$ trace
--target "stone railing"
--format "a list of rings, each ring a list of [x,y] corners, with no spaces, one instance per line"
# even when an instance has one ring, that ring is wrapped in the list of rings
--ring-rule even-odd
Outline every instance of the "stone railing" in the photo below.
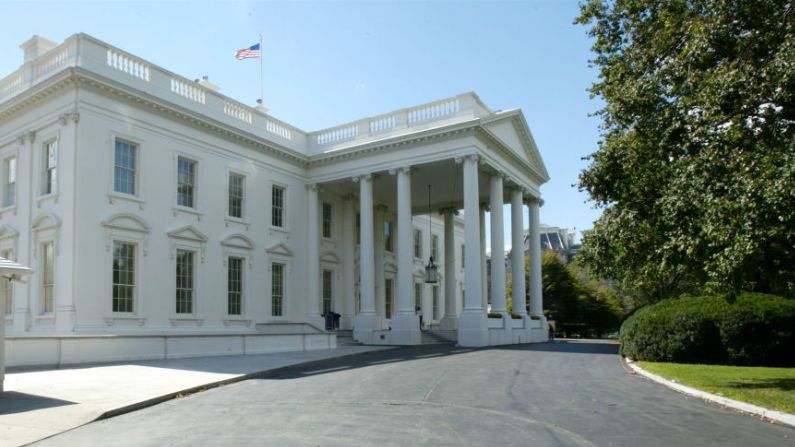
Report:
[[[487,115],[492,112],[472,93],[466,93],[461,95],[405,109],[398,110],[390,113],[360,120],[354,122],[315,132],[309,133],[310,153],[314,154],[324,152],[352,142],[359,143],[401,134],[409,131],[420,130],[445,121],[473,119]]]
[[[0,80],[0,104],[16,95],[70,67],[80,67],[127,86],[133,87],[155,97],[166,100],[222,123],[275,142],[301,153],[306,153],[307,141],[305,132],[246,105],[225,96],[196,82],[175,74],[84,34],[76,34],[38,58],[23,65],[16,71]]]

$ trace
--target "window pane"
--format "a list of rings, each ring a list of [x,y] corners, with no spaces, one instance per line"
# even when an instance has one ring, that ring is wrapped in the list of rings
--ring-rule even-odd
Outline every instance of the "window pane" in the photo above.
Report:
[[[135,176],[136,168],[137,146],[120,140],[116,140],[115,149],[114,174],[114,191],[122,193],[135,195]]]
[[[193,312],[194,273],[194,252],[186,250],[177,250],[176,275],[176,313],[181,314],[189,314]]]
[[[57,173],[56,174],[57,166],[57,141],[51,141],[44,144],[42,182],[42,195],[51,194],[55,192],[55,184]]]
[[[283,316],[283,298],[284,300],[283,291],[283,270],[284,266],[275,262],[272,266],[272,294],[272,316]]]
[[[242,311],[242,301],[243,291],[242,276],[243,258],[233,257],[228,257],[228,315],[241,315]]]
[[[323,212],[322,220],[323,226],[323,237],[327,238],[331,238],[332,228],[332,205],[324,202],[322,210]]]
[[[178,162],[177,205],[182,206],[194,208],[195,182],[195,174],[196,162],[179,156]]]
[[[229,176],[229,217],[243,218],[244,178],[244,177],[238,174],[230,173]]]
[[[333,272],[328,270],[324,270],[322,278],[322,303],[323,315],[332,311],[332,300]]]
[[[276,186],[272,186],[272,225],[278,227],[284,227],[284,188]]]
[[[13,291],[14,293],[13,281],[6,281],[5,284],[6,294],[5,309],[4,311],[7,316],[13,313]],[[7,249],[9,250],[4,250],[0,253],[0,257],[13,261],[15,260],[13,250]]]
[[[53,311],[54,303],[54,244],[49,242],[42,245],[42,272],[41,276],[42,284],[42,313],[48,313]]]
[[[114,312],[133,312],[133,305],[135,281],[135,244],[114,241],[113,248],[113,288],[112,307]]]

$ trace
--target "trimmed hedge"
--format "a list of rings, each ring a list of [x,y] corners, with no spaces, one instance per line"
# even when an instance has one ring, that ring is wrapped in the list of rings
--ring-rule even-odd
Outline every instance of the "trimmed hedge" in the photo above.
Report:
[[[744,365],[795,366],[795,301],[776,296],[753,293],[744,293],[733,299],[721,296],[685,297],[667,300],[642,308],[626,320],[621,327],[621,354],[637,360],[670,362]]]

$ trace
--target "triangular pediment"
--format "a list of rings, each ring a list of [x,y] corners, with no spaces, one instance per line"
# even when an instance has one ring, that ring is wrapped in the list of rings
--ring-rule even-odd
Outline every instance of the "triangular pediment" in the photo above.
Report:
[[[61,225],[61,221],[59,217],[54,214],[50,213],[42,213],[37,216],[33,221],[32,229],[38,231],[50,228],[58,227]]]
[[[321,254],[320,259],[321,262],[332,263],[340,263],[340,259],[335,253],[328,251],[330,252],[325,252]]]
[[[222,245],[233,248],[238,248],[242,249],[251,250],[254,248],[254,243],[246,236],[242,234],[233,234],[225,238],[221,243]]]
[[[293,256],[293,252],[285,243],[279,242],[267,248],[266,252],[273,255],[288,256]]]
[[[205,242],[207,241],[207,236],[205,235],[192,225],[188,225],[171,231],[166,234],[171,238],[181,239],[194,241]]]
[[[5,239],[14,238],[19,235],[18,231],[9,224],[0,223],[0,239]]]
[[[515,154],[519,158],[527,163],[531,168],[544,182],[549,180],[549,175],[531,132],[521,112],[517,110],[506,115],[485,123],[483,127],[491,136],[496,139]]]

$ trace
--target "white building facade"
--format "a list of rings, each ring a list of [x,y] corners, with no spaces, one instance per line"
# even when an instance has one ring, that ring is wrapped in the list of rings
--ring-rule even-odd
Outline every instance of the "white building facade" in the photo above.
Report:
[[[484,212],[492,208],[491,247],[502,247],[502,219],[511,221],[514,247],[522,244],[522,215],[529,212],[531,231],[538,226],[539,186],[549,178],[521,111],[493,112],[471,93],[315,132],[304,132],[267,114],[263,107],[249,107],[223,95],[208,81],[193,82],[84,34],[76,34],[59,45],[37,36],[22,45],[25,64],[0,82],[0,256],[31,266],[34,272],[26,283],[13,283],[5,307],[8,365],[54,364],[326,348],[335,346],[335,334],[325,331],[321,315],[331,310],[341,315],[341,328],[353,330],[354,339],[367,344],[419,344],[419,306],[426,322],[453,335],[463,347],[545,340],[547,332],[542,313],[540,266],[530,278],[530,309],[515,305],[513,316],[505,311],[504,283],[494,284],[492,309],[504,317],[487,319],[485,297]],[[438,284],[424,284],[424,265],[434,250],[440,274]],[[524,277],[513,283],[514,294],[524,296]],[[502,216],[502,203],[511,203],[511,216]]]

